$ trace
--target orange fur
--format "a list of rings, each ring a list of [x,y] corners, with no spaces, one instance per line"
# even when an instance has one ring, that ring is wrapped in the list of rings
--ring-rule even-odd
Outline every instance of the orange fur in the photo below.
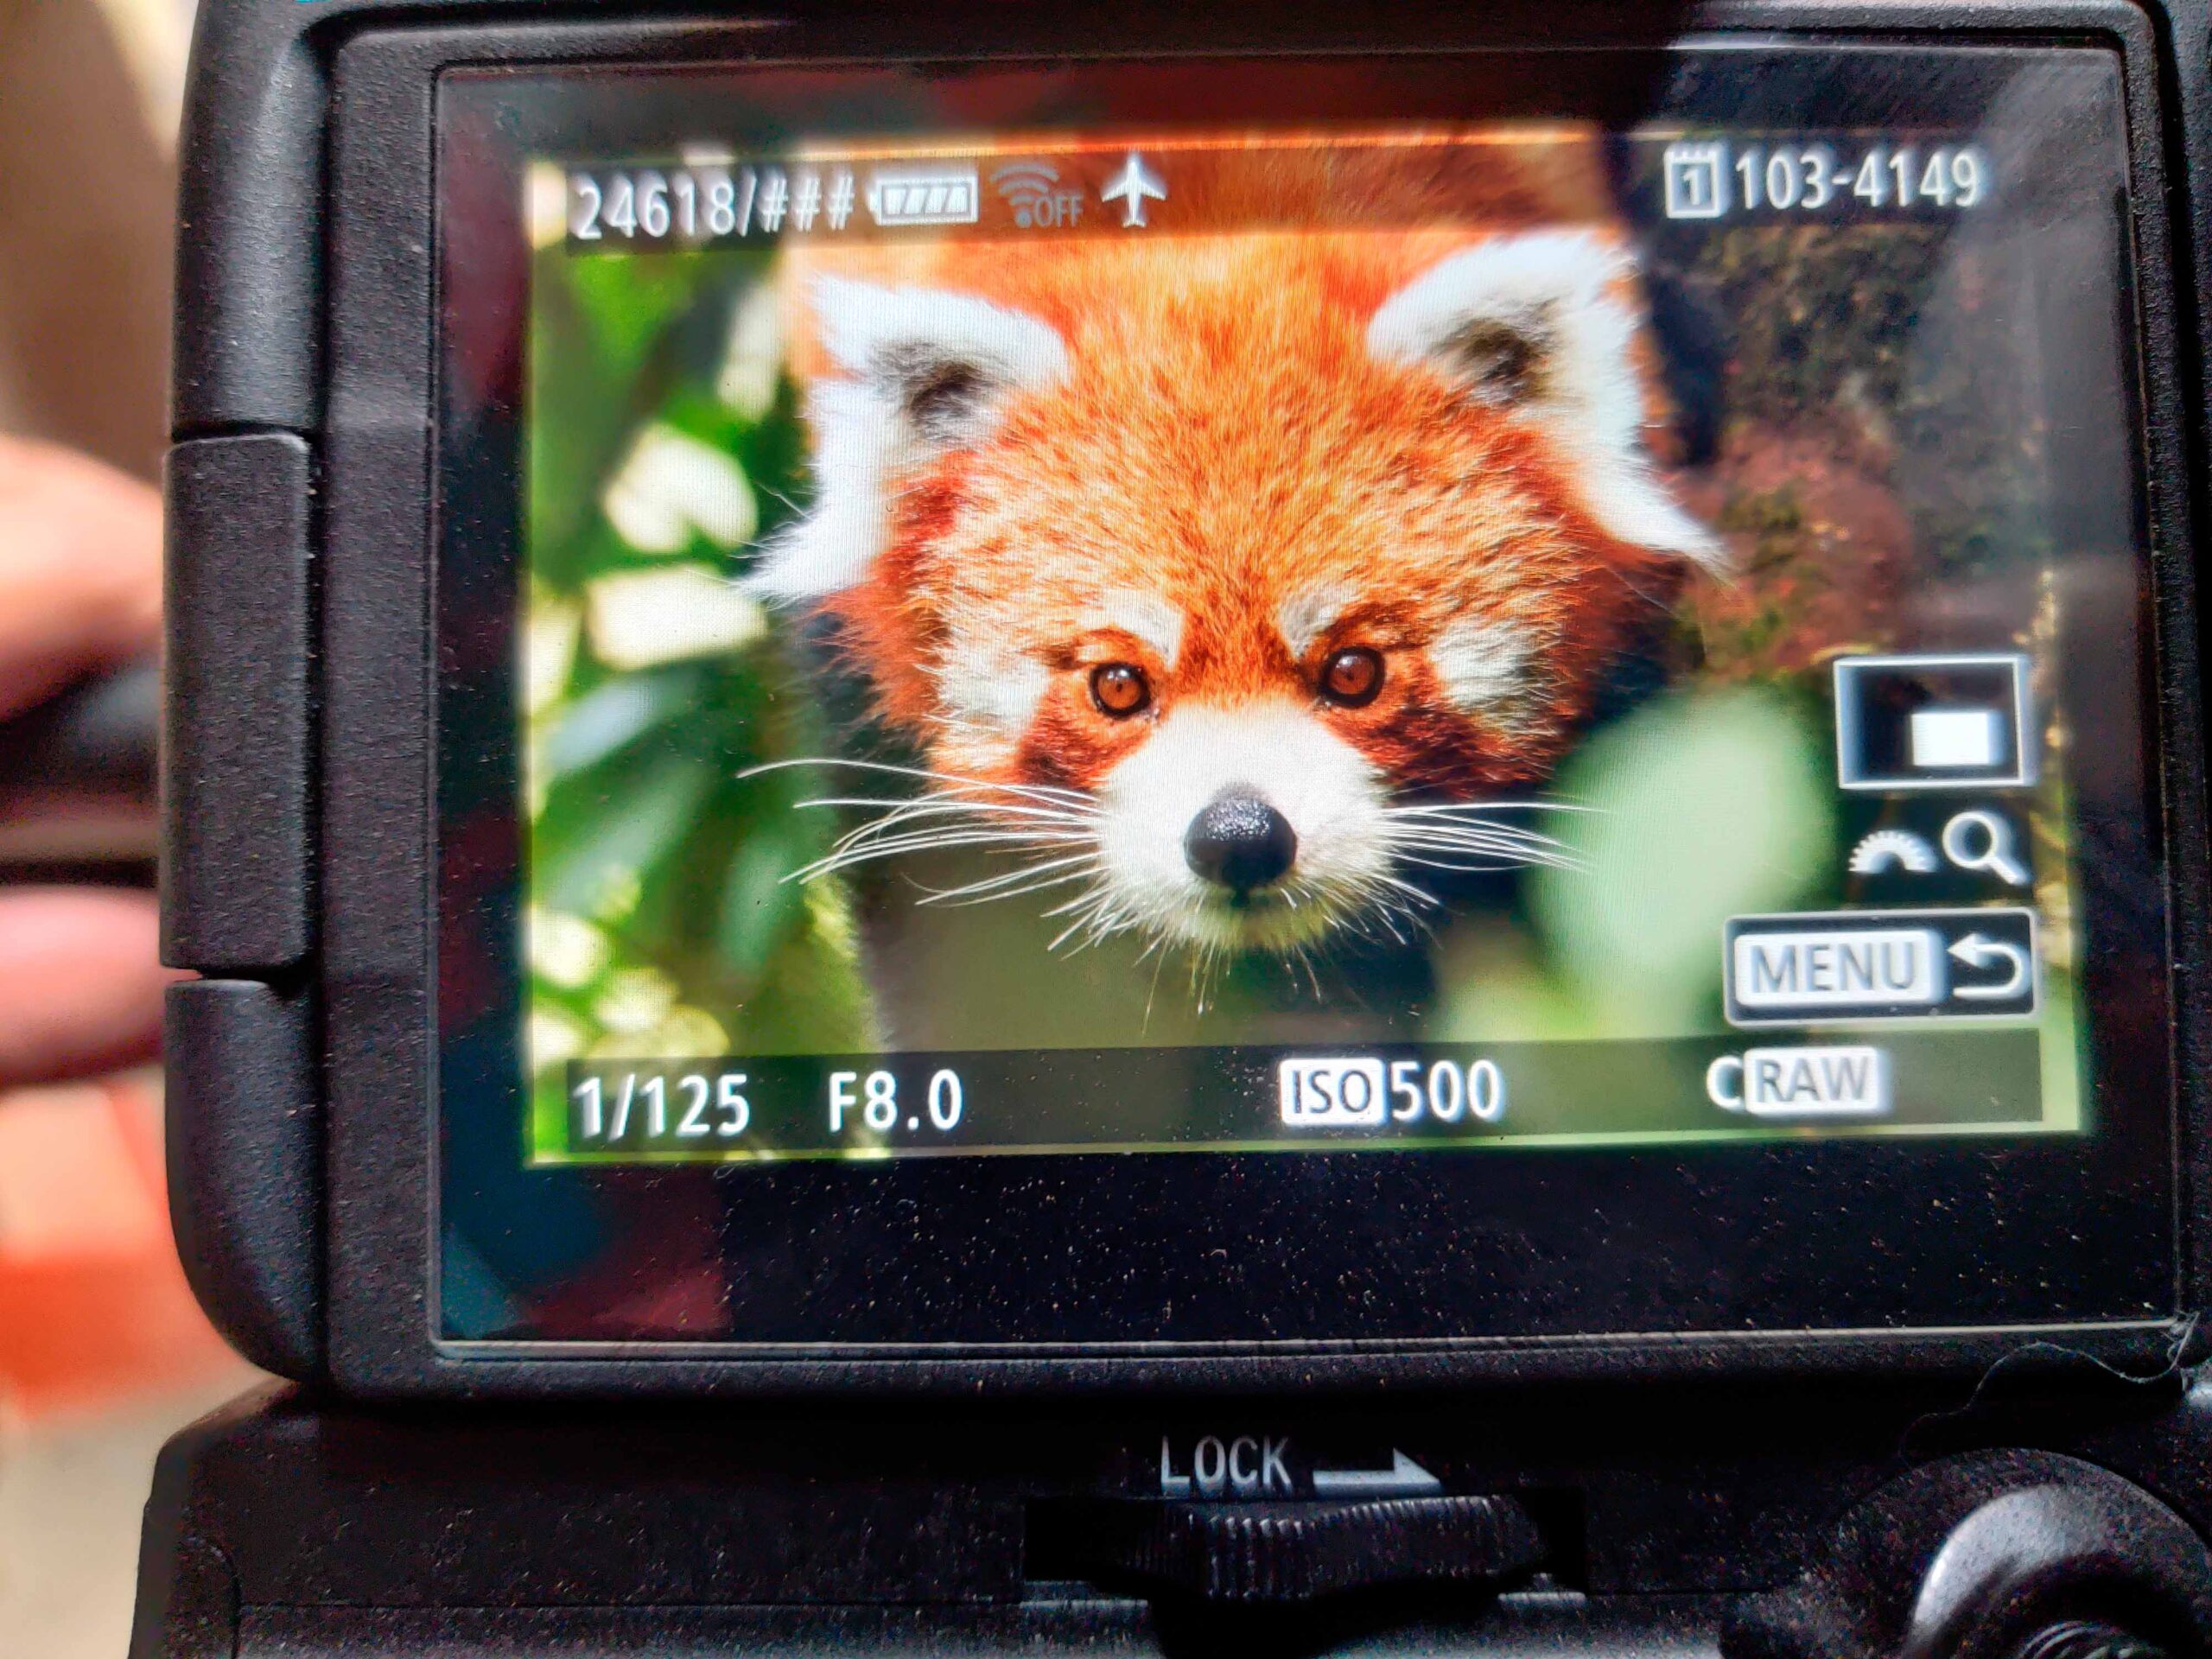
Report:
[[[1285,227],[1325,201],[1362,203],[1356,229],[1243,228],[1233,234],[1094,234],[810,248],[788,261],[794,360],[804,378],[836,378],[814,332],[810,284],[822,274],[973,296],[1046,322],[1065,340],[1071,372],[1063,383],[1014,397],[988,438],[904,467],[887,480],[884,549],[861,581],[825,598],[875,685],[882,715],[923,741],[938,770],[983,779],[1092,787],[1179,706],[1289,702],[1313,709],[1400,790],[1466,796],[1528,784],[1547,774],[1589,710],[1598,677],[1650,608],[1674,597],[1682,563],[1615,539],[1585,509],[1551,438],[1422,365],[1378,359],[1365,338],[1378,307],[1446,257],[1516,229],[1570,223],[1612,242],[1594,141],[1557,130],[1539,143],[1322,149],[1274,139],[1268,167],[1239,169],[1183,157],[1176,205]],[[1503,623],[1535,647],[1522,691],[1473,711],[1447,696],[1433,650],[1452,624]],[[987,678],[1010,663],[1040,665],[1049,677],[1020,735],[948,720],[942,690],[948,671]],[[1314,691],[1320,663],[1348,645],[1380,650],[1388,665],[1382,694],[1363,709],[1326,707]],[[1161,594],[1184,618],[1176,660],[1099,616],[1102,593]],[[1092,705],[1088,671],[1109,660],[1140,664],[1155,690],[1145,715],[1117,721]],[[1300,594],[1351,594],[1332,626],[1294,659],[1275,619]],[[1101,179],[1125,148],[1097,146]]]
[[[1142,736],[1145,721],[1110,721],[1090,707],[1084,672],[1105,660],[1138,660],[1153,675],[1161,715],[1184,698],[1231,705],[1271,696],[1311,701],[1312,676],[1327,651],[1357,644],[1382,649],[1392,671],[1375,703],[1331,715],[1386,772],[1407,785],[1465,791],[1528,781],[1548,770],[1637,612],[1671,595],[1679,566],[1611,541],[1580,511],[1541,439],[1418,369],[1373,361],[1362,341],[1366,320],[1398,281],[1429,261],[1402,249],[1384,271],[1372,245],[1273,238],[1202,248],[1091,243],[991,276],[979,257],[959,285],[1056,322],[1067,336],[1074,373],[1066,385],[1022,400],[987,445],[932,462],[901,481],[885,552],[866,582],[830,601],[876,681],[885,715],[926,738],[945,770],[1006,780],[1024,775],[1085,786]],[[1054,671],[1052,685],[1018,755],[934,728],[937,661],[969,641],[1008,645]],[[1448,623],[1473,615],[1513,622],[1544,645],[1541,687],[1525,706],[1489,720],[1453,713],[1421,653]],[[1163,592],[1189,619],[1173,670],[1137,639],[1090,620],[1102,587]],[[1301,661],[1292,661],[1273,620],[1293,594],[1335,585],[1366,594]]]

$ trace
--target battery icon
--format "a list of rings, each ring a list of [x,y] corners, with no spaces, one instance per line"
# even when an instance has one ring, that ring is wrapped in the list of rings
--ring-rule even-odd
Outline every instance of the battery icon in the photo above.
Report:
[[[979,216],[978,173],[974,164],[927,164],[879,168],[873,174],[866,193],[867,204],[878,226],[887,227],[976,224]]]

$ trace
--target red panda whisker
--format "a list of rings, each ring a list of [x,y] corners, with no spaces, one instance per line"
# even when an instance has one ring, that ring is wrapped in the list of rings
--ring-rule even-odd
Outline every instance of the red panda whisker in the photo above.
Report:
[[[1477,830],[1504,836],[1556,843],[1557,838],[1535,830],[1472,814],[1394,814],[1386,812],[1382,818],[1387,824],[1420,830],[1433,829],[1447,830]]]
[[[1496,859],[1499,868],[1526,868],[1547,861],[1529,855],[1522,849],[1451,842],[1402,842],[1393,843],[1393,849],[1405,862],[1418,862],[1428,856]]]
[[[1048,813],[1073,817],[1081,815],[1073,805],[1001,803],[949,794],[927,795],[908,798],[860,797],[827,797],[808,798],[792,804],[798,806],[883,807],[899,811],[946,810]]]
[[[1084,845],[1080,851],[1032,863],[954,888],[938,890],[944,896],[953,896],[974,890],[981,890],[1007,884],[1027,875],[1078,866],[1097,867],[1099,861],[1096,849]]]
[[[1108,895],[1101,893],[1090,925],[1090,930],[1080,948],[1088,948],[1102,942],[1106,938],[1135,925],[1136,918],[1124,907],[1113,901]]]
[[[783,877],[784,881],[809,880],[862,864],[911,854],[969,847],[1049,849],[1084,846],[1083,839],[1021,833],[997,833],[972,830],[962,833],[919,833],[833,852]]]
[[[1029,827],[993,826],[958,823],[892,832],[888,830],[836,846],[825,858],[835,859],[845,856],[877,857],[944,847],[976,846],[1071,848],[1088,845],[1090,837]]]
[[[1491,836],[1471,830],[1400,830],[1390,833],[1387,839],[1395,846],[1480,850],[1523,854],[1533,858],[1573,856],[1573,849],[1557,842]]]
[[[1042,891],[1088,877],[1097,868],[1096,855],[1084,854],[1045,861],[950,889],[929,891],[918,903],[961,905],[983,902]]]
[[[995,803],[912,803],[886,810],[859,825],[858,829],[889,828],[924,821],[976,822],[1022,827],[1034,822],[1066,825],[1087,824],[1089,820],[1083,816],[1046,808],[1018,807]]]
[[[1362,938],[1376,943],[1382,942],[1365,918],[1371,916],[1394,943],[1402,947],[1409,946],[1414,941],[1396,924],[1402,920],[1415,938],[1427,936],[1433,931],[1428,918],[1411,910],[1379,899],[1365,913],[1351,918],[1348,924],[1351,931]]]
[[[880,846],[916,838],[925,841],[942,836],[979,836],[1011,840],[1055,839],[1075,842],[1090,837],[1089,826],[997,821],[988,817],[963,817],[926,822],[914,820],[883,821],[864,825],[840,838],[839,846],[848,848]]]
[[[1080,894],[1044,912],[1046,919],[1054,919],[1085,910],[1102,910],[1109,906],[1110,901],[1107,893],[1101,889]]]
[[[1387,815],[1483,813],[1495,811],[1553,811],[1592,812],[1604,810],[1582,802],[1566,799],[1515,800],[1484,798],[1451,801],[1408,800],[1389,804],[1383,810]]]
[[[1563,802],[1479,802],[1443,803],[1423,802],[1390,804],[1382,808],[1382,816],[1389,818],[1483,819],[1487,814],[1501,812],[1551,812],[1591,813],[1603,810],[1580,803]]]
[[[1441,901],[1433,895],[1415,885],[1387,874],[1380,874],[1374,879],[1377,888],[1401,894],[1419,905],[1432,906],[1440,906]]]
[[[941,905],[944,908],[966,908],[1007,899],[1028,896],[1087,878],[1087,872],[1075,872],[1001,893],[975,895],[957,899],[941,900],[938,895],[929,894],[918,900],[918,906]]]
[[[1472,823],[1453,823],[1433,822],[1429,823],[1387,824],[1383,834],[1395,844],[1475,847],[1499,849],[1522,849],[1541,855],[1573,855],[1574,849],[1556,838],[1501,827]]]
[[[1067,804],[1001,800],[969,793],[939,791],[906,800],[888,800],[874,798],[818,798],[821,804],[838,804],[857,807],[881,807],[887,819],[917,816],[966,813],[977,816],[1049,816],[1071,821],[1096,815]],[[815,804],[814,800],[797,804]]]
[[[877,805],[891,809],[872,823],[885,825],[929,817],[966,817],[986,819],[1016,819],[1074,825],[1087,824],[1099,814],[1081,814],[1059,809],[995,803],[932,801],[904,804],[871,801],[862,798],[823,798],[795,803],[798,808],[865,808]]]
[[[863,865],[884,862],[909,855],[969,847],[994,848],[992,843],[968,841],[930,844],[926,846],[904,847],[880,851],[869,851],[830,861],[821,861],[785,877],[785,880],[810,881],[855,868]]]
[[[1569,844],[1548,836],[1515,834],[1481,825],[1428,823],[1385,825],[1382,836],[1395,845],[1449,845],[1505,849],[1519,849],[1542,855],[1569,855],[1574,850]]]
[[[791,516],[796,517],[804,511],[801,504],[786,493],[765,484],[755,483],[754,487],[758,493],[767,496],[772,500],[787,510]]]
[[[1201,945],[1194,957],[1192,971],[1192,985],[1193,999],[1198,1013],[1202,1015],[1209,1010],[1208,996],[1213,987],[1217,948],[1211,942]]]
[[[1465,859],[1496,861],[1494,868],[1503,869],[1541,868],[1576,870],[1586,868],[1584,861],[1564,855],[1511,847],[1445,842],[1394,842],[1392,849],[1404,862],[1417,863],[1430,857],[1446,861]],[[1448,861],[1440,868],[1453,868]]]
[[[1385,844],[1395,850],[1472,854],[1497,856],[1528,864],[1559,864],[1564,867],[1580,867],[1584,861],[1573,849],[1554,844],[1535,843],[1472,835],[1399,834],[1384,836]]]
[[[1470,817],[1454,818],[1427,817],[1383,819],[1393,832],[1455,834],[1465,833],[1490,835],[1513,841],[1555,845],[1562,844],[1558,838],[1538,831],[1504,823]]]
[[[1433,857],[1401,853],[1398,861],[1406,868],[1454,874],[1505,874],[1532,868],[1549,868],[1572,872],[1580,867],[1544,861],[1519,858],[1485,858],[1478,855]]]
[[[1156,951],[1160,953],[1148,988],[1141,1030],[1148,1033],[1150,1022],[1156,1002],[1160,982],[1166,964],[1167,956],[1160,948],[1165,940],[1156,935],[1145,946],[1135,960],[1139,963]]]
[[[954,888],[928,889],[935,899],[957,898],[973,893],[988,893],[1050,874],[1066,871],[1081,874],[1097,868],[1096,852],[1087,849],[1069,855],[1027,862],[993,876],[963,884]]]
[[[1362,903],[1347,908],[1338,922],[1340,929],[1372,943],[1382,943],[1384,936],[1402,947],[1413,943],[1397,924],[1402,920],[1416,937],[1430,932],[1428,920],[1404,901],[1378,892],[1367,895]],[[1419,889],[1409,890],[1418,895]]]
[[[1443,859],[1486,859],[1498,861],[1496,868],[1546,868],[1564,870],[1580,870],[1588,868],[1586,861],[1567,853],[1470,842],[1442,840],[1404,840],[1393,842],[1392,849],[1404,863],[1427,862],[1427,855]],[[1456,868],[1452,863],[1442,863],[1438,868]]]
[[[1127,927],[1130,924],[1123,912],[1108,907],[1102,895],[1096,902],[1099,912],[1093,917],[1077,916],[1046,947],[1048,953],[1055,951],[1071,938],[1081,931],[1084,936],[1070,954],[1077,954]]]
[[[1395,925],[1395,918],[1402,914],[1386,906],[1377,906],[1371,912],[1372,925],[1365,916],[1351,918],[1346,925],[1359,937],[1378,944],[1382,943],[1383,934],[1402,948],[1413,943]],[[1375,930],[1377,925],[1382,931],[1380,934]]]
[[[964,908],[1006,899],[1026,897],[1049,891],[1075,882],[1090,879],[1092,873],[1086,871],[1074,871],[1001,893],[982,894],[944,901],[947,908]],[[921,904],[935,903],[939,901],[933,895],[917,901]]]
[[[1390,833],[1457,835],[1461,834],[1478,834],[1526,842],[1559,844],[1556,838],[1538,831],[1504,823],[1473,817],[1427,817],[1384,818],[1384,823]]]
[[[803,766],[842,767],[916,779],[937,785],[949,785],[946,794],[976,792],[995,793],[1066,806],[1086,806],[1091,798],[1081,791],[1049,785],[1010,784],[889,763],[831,756],[793,757],[742,768],[735,776],[741,780]]]
[[[1072,840],[1090,836],[1094,828],[1090,821],[1070,815],[1053,814],[1036,810],[1022,811],[996,810],[959,811],[894,811],[847,830],[832,845],[836,851],[875,842],[894,835],[944,833],[966,830],[984,830],[1011,834],[1060,834]]]
[[[1529,867],[1526,864],[1515,862],[1476,862],[1412,857],[1406,857],[1401,861],[1408,866],[1455,874],[1506,874]]]
[[[1090,843],[1089,836],[1039,830],[1020,830],[964,824],[954,824],[877,835],[833,847],[824,858],[865,860],[963,847],[1054,850],[1084,848]]]

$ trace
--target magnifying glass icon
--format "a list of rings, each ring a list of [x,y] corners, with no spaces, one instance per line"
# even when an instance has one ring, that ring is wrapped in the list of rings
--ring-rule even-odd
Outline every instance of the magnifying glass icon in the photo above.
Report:
[[[1993,874],[2011,885],[2024,887],[2031,882],[2031,873],[2015,855],[2013,832],[2008,822],[1995,813],[1978,809],[1961,812],[1949,819],[1940,837],[1943,852],[1954,865],[1963,870]]]

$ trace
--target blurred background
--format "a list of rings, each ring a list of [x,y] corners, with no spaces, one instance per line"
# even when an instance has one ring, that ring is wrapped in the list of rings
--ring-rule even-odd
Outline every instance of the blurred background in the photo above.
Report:
[[[174,1429],[255,1381],[199,1316],[174,1255],[162,1200],[159,1073],[146,1071],[0,1092],[0,1653],[36,1659],[119,1659],[127,1644],[142,1509],[154,1453]],[[163,442],[176,120],[193,9],[189,0],[0,0],[0,431],[63,443],[151,483]],[[0,541],[0,562],[30,555]]]

